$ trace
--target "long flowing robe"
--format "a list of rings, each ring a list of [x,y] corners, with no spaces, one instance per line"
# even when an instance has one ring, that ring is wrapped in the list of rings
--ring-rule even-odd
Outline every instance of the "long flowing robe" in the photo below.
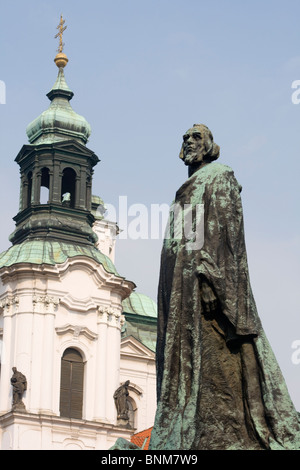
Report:
[[[176,193],[175,207],[195,207],[202,204],[204,208],[204,243],[200,249],[191,249],[185,234],[176,239],[176,227],[172,226],[174,210],[170,212],[168,235],[163,244],[158,295],[158,324],[156,357],[157,373],[157,410],[149,449],[182,450],[210,449],[219,450],[300,449],[300,433],[299,416],[293,405],[280,369],[260,322],[250,284],[244,235],[243,215],[239,185],[230,167],[216,163],[211,163],[202,167],[191,176]],[[217,308],[208,314],[204,308],[200,279],[205,278],[217,298]]]

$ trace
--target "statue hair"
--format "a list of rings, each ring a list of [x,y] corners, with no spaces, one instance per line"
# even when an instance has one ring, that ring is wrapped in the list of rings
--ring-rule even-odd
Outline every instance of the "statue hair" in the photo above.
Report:
[[[218,159],[220,155],[220,147],[214,142],[213,135],[209,128],[205,125],[203,124],[194,124],[192,128],[188,130],[198,130],[203,135],[205,152],[204,159],[206,161],[211,162]],[[183,143],[182,145],[179,157],[183,160]]]

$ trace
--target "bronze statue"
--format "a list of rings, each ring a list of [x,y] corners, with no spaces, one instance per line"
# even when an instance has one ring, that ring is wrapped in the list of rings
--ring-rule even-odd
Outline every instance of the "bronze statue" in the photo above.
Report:
[[[13,389],[13,399],[12,403],[13,409],[25,409],[25,406],[22,400],[24,392],[27,390],[27,382],[26,378],[22,373],[18,371],[16,367],[13,367],[12,370],[13,370],[13,374],[11,378],[11,382]]]
[[[230,167],[215,162],[221,150],[214,142],[211,131],[204,125],[195,125],[184,134],[180,157],[189,168],[189,177],[178,190],[171,210],[167,233],[163,244],[158,294],[158,328],[156,357],[157,371],[157,410],[149,449],[177,450],[245,450],[300,449],[300,427],[298,415],[291,400],[283,377],[260,322],[250,284],[244,235],[243,214],[240,194],[241,189]],[[201,244],[192,245],[185,230],[178,231],[179,224],[184,224],[184,210],[186,206],[192,207],[192,214],[199,204],[205,209],[202,224],[193,221],[193,230],[188,232],[197,235],[197,227],[203,227],[203,239]],[[179,212],[180,218],[174,216]]]
[[[129,414],[128,397],[129,395],[128,388],[130,381],[128,380],[118,388],[115,392],[113,398],[114,396],[115,403],[117,410],[117,418],[123,420],[128,421],[129,419]]]

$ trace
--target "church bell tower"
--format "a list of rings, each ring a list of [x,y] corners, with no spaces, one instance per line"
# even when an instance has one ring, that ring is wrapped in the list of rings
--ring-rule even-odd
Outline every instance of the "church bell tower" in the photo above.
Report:
[[[120,425],[114,400],[114,393],[120,385],[120,343],[122,323],[122,301],[130,295],[135,286],[118,273],[111,258],[100,250],[94,227],[95,220],[92,209],[92,184],[93,170],[99,159],[86,145],[91,132],[89,122],[73,110],[70,103],[73,93],[66,83],[64,71],[69,59],[63,52],[62,36],[65,26],[61,17],[58,34],[60,45],[55,61],[58,71],[57,79],[49,93],[50,107],[26,127],[29,144],[24,145],[15,159],[20,168],[20,210],[14,218],[16,228],[10,237],[11,247],[0,255],[0,338],[2,342],[2,355],[0,381],[0,440],[2,449],[24,450],[35,449],[108,449],[118,437],[130,438],[132,431],[128,426]]]
[[[32,122],[27,128],[27,134],[30,144],[24,145],[15,160],[20,166],[21,179],[20,202],[20,211],[14,219],[16,223],[16,228],[10,239],[13,244],[17,244],[25,240],[42,239],[48,238],[90,246],[94,245],[96,237],[92,229],[93,219],[91,212],[92,193],[91,195],[93,167],[99,162],[98,157],[85,146],[92,130],[86,119],[74,112],[70,104],[73,94],[65,81],[64,68],[67,64],[68,60],[64,52],[59,52],[54,60],[59,69],[57,80],[47,96],[51,102],[50,107]]]

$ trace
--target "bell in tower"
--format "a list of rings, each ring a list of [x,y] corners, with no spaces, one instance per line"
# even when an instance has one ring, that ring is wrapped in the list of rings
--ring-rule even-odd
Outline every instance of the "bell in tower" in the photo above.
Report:
[[[31,240],[36,238],[57,240],[86,245],[93,245],[96,239],[92,226],[94,221],[91,211],[92,194],[91,196],[93,168],[99,161],[98,157],[86,145],[92,129],[86,119],[75,112],[70,104],[73,94],[66,82],[64,74],[64,69],[68,62],[67,56],[62,51],[63,45],[61,41],[59,51],[54,60],[58,68],[57,80],[47,96],[51,102],[50,107],[28,125],[27,130],[29,144],[23,146],[15,160],[19,164],[21,177],[20,202],[19,212],[14,219],[16,223],[16,228],[10,239],[13,244],[17,244],[25,240]]]

